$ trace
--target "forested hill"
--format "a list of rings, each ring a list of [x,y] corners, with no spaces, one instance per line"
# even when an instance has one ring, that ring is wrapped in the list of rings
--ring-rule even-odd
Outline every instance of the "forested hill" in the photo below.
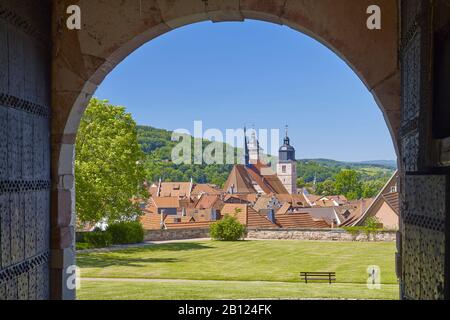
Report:
[[[148,180],[154,182],[160,179],[170,182],[177,181],[188,181],[192,178],[195,183],[210,183],[222,186],[225,182],[232,168],[232,165],[215,165],[182,164],[178,165],[171,162],[172,149],[179,143],[171,140],[172,136],[172,132],[147,126],[138,126],[138,142],[146,156],[145,166]],[[212,142],[203,140],[203,145],[205,146]]]
[[[147,126],[138,126],[138,141],[142,149],[147,156],[146,166],[148,179],[156,182],[160,177],[166,181],[188,181],[192,177],[196,183],[213,183],[221,186],[225,182],[228,175],[232,168],[232,165],[175,165],[170,161],[172,149],[178,142],[171,141],[172,132]],[[298,160],[298,176],[306,183],[311,183],[315,177],[318,183],[328,180],[333,180],[338,173],[345,169],[349,169],[357,171],[362,181],[369,181],[376,180],[382,182],[386,181],[392,174],[395,170],[395,162],[382,160],[354,163],[337,161],[326,159],[307,159],[303,160]],[[203,141],[204,146],[211,142]]]
[[[305,159],[301,160],[297,160],[298,164],[297,168],[298,176],[303,178],[305,182],[313,182],[315,177],[317,182],[322,182],[328,180],[332,180],[334,176],[344,169],[354,170],[360,174],[362,180],[365,181],[375,180],[381,178],[385,180],[386,178],[391,176],[396,169],[395,162],[386,161],[355,162],[344,162],[327,159]],[[385,162],[387,164],[380,164],[381,162]]]

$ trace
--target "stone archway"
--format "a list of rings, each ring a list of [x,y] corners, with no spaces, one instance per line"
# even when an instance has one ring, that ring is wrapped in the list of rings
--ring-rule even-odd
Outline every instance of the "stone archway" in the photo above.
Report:
[[[247,18],[282,24],[309,35],[327,46],[348,63],[374,96],[383,113],[391,133],[396,150],[399,155],[400,99],[400,73],[398,60],[399,42],[398,22],[399,16],[397,0],[320,0],[120,0],[103,1],[81,0],[60,0],[53,3],[53,33],[52,106],[53,111],[52,126],[52,211],[51,244],[52,252],[51,279],[52,297],[58,299],[74,298],[75,292],[66,288],[67,268],[74,263],[75,256],[74,245],[75,234],[74,199],[74,145],[79,122],[90,98],[106,75],[127,56],[142,45],[160,35],[182,26],[201,21],[242,21]],[[82,29],[77,31],[68,30],[65,26],[66,8],[74,4],[80,5],[82,15]],[[366,26],[368,6],[376,4],[382,9],[382,30],[369,30]]]

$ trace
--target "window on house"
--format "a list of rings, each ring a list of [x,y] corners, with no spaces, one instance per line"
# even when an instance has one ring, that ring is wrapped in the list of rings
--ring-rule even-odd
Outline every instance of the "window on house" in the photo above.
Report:
[[[286,166],[283,165],[282,168],[282,173],[286,173]]]

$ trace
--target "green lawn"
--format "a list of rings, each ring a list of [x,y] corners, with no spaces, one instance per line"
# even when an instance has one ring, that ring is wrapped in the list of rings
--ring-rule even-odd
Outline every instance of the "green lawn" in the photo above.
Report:
[[[176,279],[197,280],[223,280],[224,282],[203,282],[161,281],[156,282],[96,281],[82,281],[82,288],[78,293],[79,299],[183,299],[264,298],[347,298],[370,299],[397,299],[398,291],[394,268],[395,243],[389,243],[266,241],[221,242],[209,241],[193,241],[178,243],[164,244],[104,253],[78,254],[78,261],[82,278]],[[298,274],[302,271],[335,271],[337,275],[337,283],[332,285],[324,284],[300,284]],[[368,290],[365,284],[367,279],[366,270],[369,265],[376,265],[381,268],[383,285],[381,290]],[[264,281],[259,283],[247,281]]]
[[[196,300],[212,299],[214,300],[223,299],[328,299],[376,299],[389,300],[398,299],[398,285],[383,285],[381,290],[369,290],[365,285],[357,284],[317,284],[291,283],[226,283],[222,284],[214,283],[175,283],[171,282],[149,283],[119,282],[100,282],[82,281],[81,289],[78,293],[78,299],[85,300]]]

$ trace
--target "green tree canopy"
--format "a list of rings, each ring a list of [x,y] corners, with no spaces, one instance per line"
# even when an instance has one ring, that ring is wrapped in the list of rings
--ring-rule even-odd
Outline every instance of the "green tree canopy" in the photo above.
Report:
[[[374,197],[381,191],[384,186],[386,182],[382,179],[378,179],[376,180],[368,181],[363,183],[362,193],[362,197],[365,198],[369,198]]]
[[[316,189],[315,193],[319,195],[334,195],[335,193],[334,181],[332,180],[325,180],[324,182],[318,183]]]
[[[299,177],[298,179],[297,177],[297,187],[300,188],[304,188],[306,186],[305,179],[304,181],[303,177]]]
[[[145,172],[142,162],[144,155],[137,141],[137,126],[130,114],[125,112],[125,108],[111,105],[106,100],[102,101],[94,98],[90,102],[88,107],[81,121],[77,137],[76,146],[75,172],[76,176],[76,208],[79,221],[94,223],[105,220],[109,222],[118,221],[134,217],[140,214],[139,203],[133,199],[147,197],[144,186]]]
[[[362,192],[362,184],[359,178],[358,173],[354,170],[343,170],[337,174],[335,179],[334,186],[336,193],[339,194],[345,195],[349,200],[353,200],[361,198]]]

